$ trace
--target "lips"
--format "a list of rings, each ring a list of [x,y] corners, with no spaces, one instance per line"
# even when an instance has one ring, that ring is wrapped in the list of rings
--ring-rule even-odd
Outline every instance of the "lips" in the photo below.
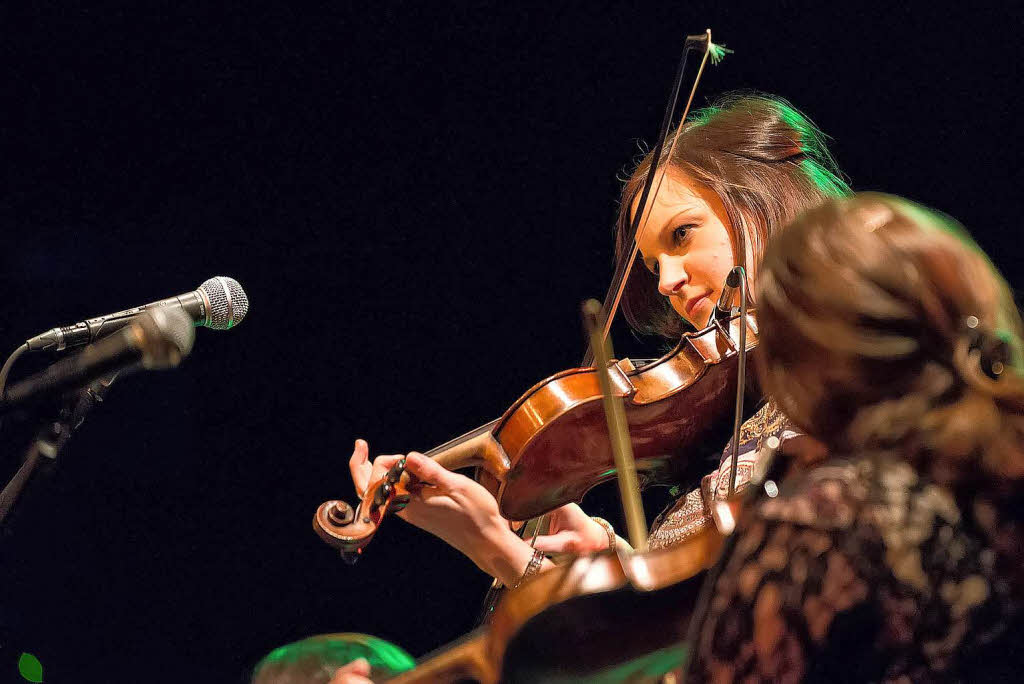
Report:
[[[707,299],[707,295],[702,295],[686,302],[684,308],[686,312],[688,317],[692,317],[695,310],[700,304],[703,301]]]

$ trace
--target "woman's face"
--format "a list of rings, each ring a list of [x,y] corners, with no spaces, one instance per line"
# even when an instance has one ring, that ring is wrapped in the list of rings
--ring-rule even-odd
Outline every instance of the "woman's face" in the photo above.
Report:
[[[729,219],[721,199],[711,190],[674,169],[666,173],[646,224],[638,238],[639,254],[647,268],[657,276],[659,292],[667,297],[673,309],[698,330],[706,325],[718,300],[729,272],[735,266]],[[632,212],[637,210],[639,197],[633,203]]]

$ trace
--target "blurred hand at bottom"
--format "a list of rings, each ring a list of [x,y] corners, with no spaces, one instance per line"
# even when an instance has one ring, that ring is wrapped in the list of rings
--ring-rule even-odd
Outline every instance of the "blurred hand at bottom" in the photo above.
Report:
[[[370,663],[365,659],[359,658],[336,670],[329,684],[373,684],[369,678],[370,670]]]

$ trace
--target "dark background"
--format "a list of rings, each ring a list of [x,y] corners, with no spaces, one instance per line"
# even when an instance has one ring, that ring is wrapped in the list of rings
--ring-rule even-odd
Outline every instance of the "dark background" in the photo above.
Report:
[[[1012,282],[1020,280],[1019,14],[975,7],[953,15],[924,3],[865,7],[772,3],[756,8],[697,2],[599,7],[596,3],[427,7],[395,3],[222,3],[172,4],[35,2],[0,8],[2,286],[1,347],[9,351],[41,330],[190,290],[211,275],[233,275],[249,291],[252,312],[241,328],[223,334],[199,329],[195,351],[179,370],[127,378],[77,434],[55,468],[36,479],[0,533],[0,682],[15,679],[18,653],[38,655],[49,682],[243,682],[251,665],[274,646],[319,632],[371,632],[421,654],[468,631],[488,581],[450,548],[396,520],[387,524],[358,566],[349,568],[311,532],[310,518],[321,500],[353,497],[346,465],[354,437],[366,437],[375,453],[425,449],[499,415],[519,393],[547,374],[577,364],[582,348],[576,305],[607,288],[619,172],[656,133],[683,36],[708,28],[736,53],[706,74],[697,103],[731,88],[755,88],[787,96],[834,138],[833,152],[857,189],[882,189],[930,204],[963,220]],[[6,421],[0,475],[14,473],[32,425]],[[618,351],[657,352],[619,330]],[[14,369],[15,379],[47,360],[24,358]]]

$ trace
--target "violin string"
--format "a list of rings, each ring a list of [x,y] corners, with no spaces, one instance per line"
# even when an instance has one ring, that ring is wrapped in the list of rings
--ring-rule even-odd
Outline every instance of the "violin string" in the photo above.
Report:
[[[458,445],[487,432],[492,432],[501,420],[499,418],[463,434],[435,447],[423,454],[432,458],[436,455]]]

